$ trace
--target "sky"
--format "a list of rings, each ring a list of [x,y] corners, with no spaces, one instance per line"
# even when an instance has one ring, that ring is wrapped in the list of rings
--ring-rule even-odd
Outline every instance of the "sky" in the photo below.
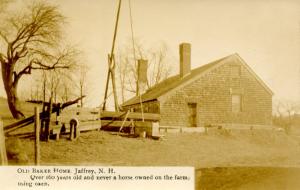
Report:
[[[179,44],[183,42],[191,42],[192,50],[192,69],[237,52],[256,73],[274,92],[273,100],[290,100],[300,102],[300,0],[228,0],[224,1],[220,0],[131,0],[131,4],[133,20],[133,29],[135,38],[142,42],[146,48],[163,42],[168,46],[169,52],[175,59],[172,64],[177,72],[179,65]],[[103,100],[107,71],[107,55],[111,50],[115,19],[118,4],[118,0],[52,0],[48,2],[57,4],[62,12],[68,18],[68,24],[65,28],[68,40],[77,45],[83,50],[85,61],[90,69],[88,73],[88,86],[89,84],[87,103],[92,106],[98,106]],[[122,2],[116,46],[122,49],[131,36],[129,13],[129,0],[123,0]],[[0,95],[5,94],[0,85]]]

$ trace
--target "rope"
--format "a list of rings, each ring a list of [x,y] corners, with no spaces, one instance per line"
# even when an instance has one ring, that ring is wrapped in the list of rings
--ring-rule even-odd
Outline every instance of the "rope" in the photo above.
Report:
[[[131,4],[131,0],[128,0],[129,4],[130,21],[131,31],[131,36],[133,49],[134,61],[136,66],[136,62],[137,58],[136,60],[135,45],[134,39],[133,26],[132,11]],[[140,92],[139,83],[139,78],[137,75],[137,88],[139,99],[141,110],[142,116],[142,120],[144,123],[144,116],[143,107],[142,100]]]

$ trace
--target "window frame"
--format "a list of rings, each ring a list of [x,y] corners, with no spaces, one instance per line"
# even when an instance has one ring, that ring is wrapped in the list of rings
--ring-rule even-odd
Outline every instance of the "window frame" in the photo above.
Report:
[[[234,113],[241,113],[243,110],[243,96],[240,94],[231,94],[231,112]],[[239,97],[239,102],[234,102],[234,97]]]

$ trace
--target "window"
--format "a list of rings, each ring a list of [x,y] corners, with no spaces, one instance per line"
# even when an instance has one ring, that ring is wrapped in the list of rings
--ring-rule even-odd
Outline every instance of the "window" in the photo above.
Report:
[[[231,68],[231,76],[232,78],[236,78],[240,77],[241,73],[241,67],[238,65],[232,65]]]
[[[233,113],[237,113],[242,111],[242,99],[241,95],[232,95],[232,111]]]

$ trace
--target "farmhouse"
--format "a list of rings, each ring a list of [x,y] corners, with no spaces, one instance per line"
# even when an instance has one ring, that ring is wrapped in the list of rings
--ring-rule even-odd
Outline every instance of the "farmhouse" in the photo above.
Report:
[[[241,126],[248,125],[270,125],[272,121],[272,92],[267,86],[244,61],[238,54],[233,54],[215,61],[192,70],[191,69],[191,45],[183,42],[180,46],[180,74],[170,77],[149,89],[140,95],[128,100],[122,105],[124,109],[128,110],[141,111],[141,106],[140,102],[142,102],[143,111],[150,113],[160,113],[161,117],[160,126],[179,127],[202,127],[210,125],[237,125]],[[145,68],[143,65],[138,68]],[[137,72],[143,73],[142,70]],[[139,64],[143,64],[142,60]]]

